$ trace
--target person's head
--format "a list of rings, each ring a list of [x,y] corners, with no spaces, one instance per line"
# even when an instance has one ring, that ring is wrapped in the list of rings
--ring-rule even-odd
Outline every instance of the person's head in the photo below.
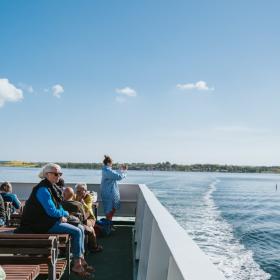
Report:
[[[84,183],[78,183],[77,185],[76,183],[75,189],[77,196],[84,197],[86,195],[87,191],[87,185]]]
[[[65,201],[73,200],[74,198],[74,190],[70,187],[66,187],[63,192],[63,197]]]
[[[104,157],[103,164],[107,166],[112,166],[113,162],[110,156],[106,155],[104,155]]]
[[[59,180],[62,175],[61,167],[58,165],[53,163],[49,163],[44,166],[39,174],[39,177],[42,179],[46,179],[53,184],[57,184]]]
[[[7,182],[3,182],[5,183],[2,183],[0,187],[0,191],[8,193],[8,192],[12,192],[12,187],[11,183]]]

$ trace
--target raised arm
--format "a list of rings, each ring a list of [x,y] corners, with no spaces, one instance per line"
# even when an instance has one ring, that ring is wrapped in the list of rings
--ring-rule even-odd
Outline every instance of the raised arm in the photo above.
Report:
[[[126,176],[126,172],[119,171],[115,171],[111,169],[106,169],[104,170],[106,178],[114,180],[121,180],[125,178]]]

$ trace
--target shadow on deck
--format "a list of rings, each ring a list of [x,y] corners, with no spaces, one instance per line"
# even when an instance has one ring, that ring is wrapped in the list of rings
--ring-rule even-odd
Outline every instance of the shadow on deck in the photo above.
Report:
[[[133,239],[132,241],[133,235],[132,231],[133,227],[131,224],[118,224],[115,231],[109,236],[98,240],[104,249],[101,253],[91,254],[87,255],[86,259],[90,265],[92,265],[96,268],[95,277],[94,279],[99,280],[108,280],[115,279],[129,280],[133,279],[133,253],[132,249]],[[70,279],[77,280],[81,278],[72,273]],[[61,279],[65,280],[65,277]]]

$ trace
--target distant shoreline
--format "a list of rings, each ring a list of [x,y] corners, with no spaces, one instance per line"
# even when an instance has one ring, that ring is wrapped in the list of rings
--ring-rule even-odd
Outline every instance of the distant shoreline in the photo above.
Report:
[[[169,162],[163,162],[161,163],[148,164],[146,163],[127,163],[129,171],[130,170],[155,171],[174,171],[197,172],[210,172],[233,173],[271,173],[280,174],[280,166],[248,166],[228,165],[206,164],[193,164],[189,165],[173,164]],[[47,162],[35,162],[13,161],[0,161],[0,167],[18,167],[35,168],[39,168],[43,166]],[[101,169],[102,165],[101,163],[84,163],[62,162],[57,162],[62,168],[77,169]],[[118,162],[113,165],[117,168],[121,165]]]

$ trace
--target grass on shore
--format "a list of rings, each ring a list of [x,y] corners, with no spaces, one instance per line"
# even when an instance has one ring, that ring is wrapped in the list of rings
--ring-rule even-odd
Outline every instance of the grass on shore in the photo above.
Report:
[[[11,167],[37,167],[38,165],[34,163],[27,162],[21,161],[9,161],[5,162],[1,162],[0,165],[0,166]]]

